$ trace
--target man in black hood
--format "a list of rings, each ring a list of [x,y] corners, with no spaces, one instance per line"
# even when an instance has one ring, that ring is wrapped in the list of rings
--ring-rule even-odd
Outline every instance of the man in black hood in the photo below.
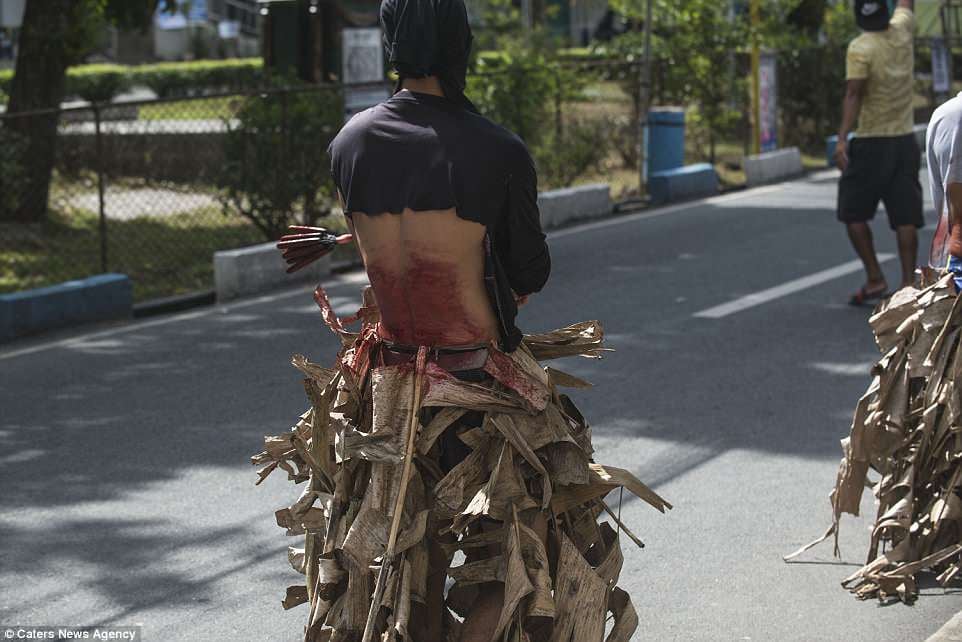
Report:
[[[370,281],[358,333],[348,332],[320,287],[314,295],[328,324],[343,341],[336,365],[328,369],[294,359],[306,374],[312,409],[287,437],[270,437],[254,461],[293,472],[293,480],[309,477],[308,487],[295,504],[278,512],[278,523],[306,533],[302,558],[294,554],[295,567],[306,574],[305,587],[292,587],[284,604],[311,603],[305,640],[382,640],[479,642],[558,639],[602,642],[610,612],[615,627],[609,641],[628,642],[638,621],[627,593],[616,587],[622,560],[618,532],[628,533],[623,524],[596,523],[610,490],[623,486],[662,511],[670,506],[629,473],[593,462],[590,429],[574,403],[556,387],[588,385],[539,363],[560,356],[600,357],[604,349],[601,323],[588,321],[538,335],[523,335],[515,324],[518,306],[545,285],[551,264],[537,203],[537,175],[532,157],[521,138],[479,114],[464,93],[472,35],[463,0],[384,0],[380,12],[386,52],[400,79],[392,97],[353,116],[329,145],[332,177]],[[314,257],[312,231],[281,243],[295,268]],[[451,567],[456,552],[464,553],[465,564]]]
[[[384,0],[380,10],[384,44],[390,64],[399,73],[394,95],[383,103],[355,115],[329,145],[333,179],[346,214],[356,228],[357,237],[388,332],[413,342],[428,324],[438,328],[446,318],[451,326],[443,336],[430,336],[434,343],[482,343],[494,337],[504,351],[514,351],[522,337],[514,323],[519,304],[543,287],[550,271],[550,256],[541,227],[537,199],[537,177],[534,163],[523,141],[513,133],[481,116],[463,92],[473,36],[462,0]],[[402,319],[410,293],[393,286],[405,283],[426,296],[444,282],[458,282],[465,297],[444,300],[445,310],[430,308],[431,324],[412,318]],[[433,282],[412,283],[400,270],[414,258],[427,261],[426,255],[449,266],[432,271]],[[410,244],[394,242],[397,234],[419,239],[427,253]],[[452,332],[467,323],[474,331]],[[427,216],[411,215],[419,211],[434,212]]]

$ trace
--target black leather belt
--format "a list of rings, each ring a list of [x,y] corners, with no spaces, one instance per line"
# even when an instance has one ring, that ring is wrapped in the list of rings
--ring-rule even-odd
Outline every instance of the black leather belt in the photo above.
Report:
[[[488,346],[470,346],[468,347],[439,347],[429,348],[427,358],[443,369],[449,372],[456,372],[483,369],[488,357]],[[395,365],[412,362],[415,360],[419,347],[410,345],[387,342],[381,342],[378,361],[384,365]]]

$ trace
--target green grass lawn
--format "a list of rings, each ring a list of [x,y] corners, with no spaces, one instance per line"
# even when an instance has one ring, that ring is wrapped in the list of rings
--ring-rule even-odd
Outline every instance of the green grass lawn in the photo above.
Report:
[[[243,219],[226,216],[214,207],[163,217],[108,221],[107,237],[107,271],[127,274],[132,279],[136,301],[213,288],[213,252],[265,241],[260,232]],[[0,227],[0,293],[54,284],[103,272],[98,220],[94,213],[74,210],[68,215],[54,210],[45,223],[27,226],[8,224]]]
[[[107,221],[107,271],[127,274],[133,282],[135,301],[139,302],[161,297],[213,289],[213,252],[267,242],[262,233],[248,221],[237,214],[227,215],[218,207],[207,207],[171,215]],[[104,272],[102,264],[98,217],[95,213],[81,209],[64,207],[50,212],[48,221],[38,224],[0,224],[0,293],[45,286]],[[339,232],[347,230],[343,217],[338,214],[323,220],[317,224]],[[357,260],[354,246],[343,246],[336,249],[333,259],[337,261]],[[54,192],[63,191],[62,184]]]
[[[242,97],[233,97],[230,96],[159,103],[139,106],[138,120],[216,120],[233,116]]]

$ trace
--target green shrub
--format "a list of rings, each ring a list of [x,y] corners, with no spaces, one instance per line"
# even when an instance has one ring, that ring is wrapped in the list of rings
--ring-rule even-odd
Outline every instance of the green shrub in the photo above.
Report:
[[[545,129],[551,122],[550,111],[555,99],[558,84],[544,59],[536,55],[506,55],[493,70],[479,62],[479,73],[468,78],[467,92],[483,115],[507,128],[519,136],[530,146],[539,142]]]
[[[539,189],[550,189],[570,186],[578,178],[590,170],[597,170],[608,154],[609,146],[605,145],[609,128],[608,123],[595,119],[580,119],[565,123],[563,134],[559,136],[556,132],[549,133],[532,152],[539,172]]]
[[[128,74],[132,84],[144,85],[152,89],[160,98],[180,97],[222,91],[239,91],[261,87],[266,83],[262,59],[256,58],[147,64],[128,68]]]
[[[343,124],[343,99],[337,91],[311,91],[247,97],[239,108],[233,120],[224,119],[229,129],[224,141],[225,163],[221,170],[219,183],[225,189],[221,199],[225,214],[238,211],[258,228],[268,240],[275,240],[293,223],[311,225],[332,212],[335,202],[334,189],[325,152],[327,145]]]
[[[840,3],[827,10],[823,31],[824,42],[814,46],[804,33],[779,32],[777,36],[769,36],[769,44],[777,49],[778,81],[778,101],[782,121],[780,131],[783,139],[780,144],[794,144],[813,149],[823,148],[824,138],[834,132],[841,116],[841,105],[845,89],[845,56],[849,41],[859,34],[851,9],[846,3]]]
[[[106,102],[135,85],[149,86],[160,98],[181,97],[218,92],[241,91],[258,88],[264,85],[265,77],[262,59],[244,59],[210,60],[164,63],[130,66],[107,64],[81,65],[68,69],[65,92],[69,96],[78,96],[91,102]],[[14,70],[0,70],[0,93],[9,94]]]
[[[96,64],[79,66],[69,69],[67,73],[65,93],[69,96],[78,96],[84,100],[91,102],[108,102],[116,96],[130,88],[130,81],[127,67],[119,65],[107,64]]]
[[[519,44],[509,44],[496,55],[478,59],[478,73],[469,77],[467,92],[482,114],[517,134],[527,145],[538,167],[540,188],[567,186],[606,157],[610,149],[608,132],[612,124],[604,118],[559,120],[556,112],[557,104],[581,98],[587,77],[575,68],[549,59],[539,50]]]

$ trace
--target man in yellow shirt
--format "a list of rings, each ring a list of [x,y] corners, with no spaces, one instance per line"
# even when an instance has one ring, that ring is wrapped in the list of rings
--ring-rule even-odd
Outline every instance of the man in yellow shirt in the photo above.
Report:
[[[919,177],[921,152],[913,134],[914,0],[899,0],[891,18],[886,0],[855,0],[856,20],[863,33],[852,41],[848,47],[846,65],[847,89],[843,104],[843,115],[835,156],[842,175],[839,183],[837,217],[846,224],[850,239],[865,268],[867,281],[850,300],[856,305],[881,299],[889,288],[878,262],[868,221],[872,219],[880,201],[884,203],[891,228],[896,232],[901,266],[901,287],[913,284],[918,248],[917,228],[924,226],[922,193]],[[846,144],[857,120],[855,139]]]

